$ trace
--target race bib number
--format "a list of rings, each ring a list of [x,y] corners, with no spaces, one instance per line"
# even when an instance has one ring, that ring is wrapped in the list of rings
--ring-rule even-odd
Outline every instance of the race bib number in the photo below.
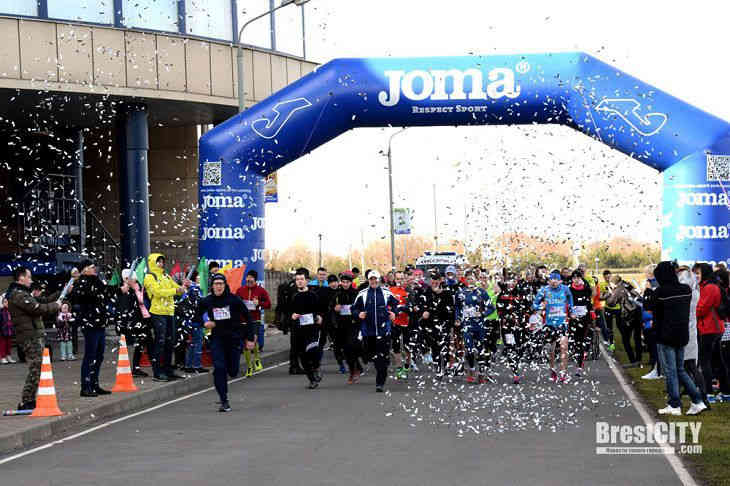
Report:
[[[586,306],[576,306],[573,308],[573,312],[576,317],[582,317],[586,316],[588,312]]]
[[[479,316],[480,314],[476,308],[471,307],[464,309],[464,317],[467,318],[474,318]]]
[[[557,318],[564,317],[565,315],[564,309],[561,307],[551,307],[548,314],[549,318]]]
[[[537,314],[533,314],[530,318],[529,320],[530,328],[534,330],[540,329],[543,325],[543,321],[541,317]]]
[[[340,315],[347,316],[351,315],[351,306],[349,305],[341,305],[340,314]]]
[[[231,314],[230,309],[227,305],[226,307],[220,308],[213,308],[213,315],[214,321],[225,320],[231,319]]]
[[[300,316],[299,321],[300,325],[303,326],[308,325],[312,325],[314,322],[314,315],[310,313],[311,314],[305,314]]]
[[[509,345],[513,345],[516,343],[515,340],[514,335],[511,333],[507,333],[509,334],[505,334],[504,339],[505,337],[505,344]]]
[[[256,307],[253,301],[249,300],[244,300],[244,303],[247,309],[250,310],[255,310],[256,308]]]

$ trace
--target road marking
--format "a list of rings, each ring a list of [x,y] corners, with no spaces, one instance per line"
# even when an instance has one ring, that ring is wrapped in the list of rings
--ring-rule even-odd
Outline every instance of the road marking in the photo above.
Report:
[[[620,385],[624,392],[632,403],[652,435],[654,430],[654,422],[646,407],[638,398],[632,387],[628,384],[621,373],[614,364],[614,360],[608,354],[601,345],[601,353]],[[699,486],[676,454],[663,454],[673,469],[684,486]]]
[[[214,385],[207,388],[154,406],[98,425],[83,431],[61,439],[56,440],[51,442],[0,460],[0,465],[7,463],[66,442],[86,435],[93,432],[144,414],[148,413],[178,402],[215,390]],[[286,361],[268,367],[253,374],[255,375],[286,365],[290,361]],[[229,384],[235,383],[247,378],[243,376],[229,381]]]

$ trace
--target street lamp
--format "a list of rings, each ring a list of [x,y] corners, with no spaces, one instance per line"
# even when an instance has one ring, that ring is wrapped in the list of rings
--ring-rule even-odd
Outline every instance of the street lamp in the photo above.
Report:
[[[392,134],[389,139],[387,155],[388,161],[389,194],[390,222],[390,236],[391,258],[391,270],[395,271],[395,252],[394,237],[393,194],[392,171],[392,167],[391,146],[393,138],[397,135],[404,132],[408,128],[402,128],[402,129]]]
[[[245,110],[244,103],[244,65],[243,60],[242,37],[245,28],[253,22],[271,14],[272,14],[278,10],[292,4],[299,6],[302,6],[311,0],[282,0],[281,4],[278,6],[249,20],[243,25],[239,31],[237,41],[237,62],[238,82],[237,84],[239,113]]]

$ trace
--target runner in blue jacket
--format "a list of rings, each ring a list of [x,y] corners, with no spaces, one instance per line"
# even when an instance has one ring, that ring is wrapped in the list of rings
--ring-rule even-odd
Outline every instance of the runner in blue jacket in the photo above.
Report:
[[[550,353],[549,358],[552,381],[558,381],[558,375],[555,370],[555,343],[560,342],[561,361],[560,382],[563,383],[567,381],[568,325],[568,316],[573,313],[573,299],[569,288],[561,283],[562,278],[559,271],[553,271],[549,276],[548,285],[543,287],[538,291],[533,304],[533,310],[539,311],[544,302],[545,322],[544,330],[546,342],[550,343]]]

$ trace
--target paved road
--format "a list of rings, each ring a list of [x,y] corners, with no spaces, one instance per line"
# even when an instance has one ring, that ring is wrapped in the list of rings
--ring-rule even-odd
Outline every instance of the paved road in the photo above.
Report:
[[[674,485],[680,482],[662,456],[604,456],[595,454],[595,420],[606,420],[613,424],[642,424],[637,412],[627,404],[618,384],[604,361],[594,363],[589,378],[560,386],[548,383],[536,372],[529,372],[525,384],[516,387],[508,383],[506,375],[496,384],[469,387],[459,381],[435,386],[429,377],[390,384],[388,394],[375,394],[373,373],[364,377],[362,384],[348,387],[329,360],[321,389],[306,391],[303,376],[289,377],[285,365],[232,385],[231,402],[234,412],[226,414],[216,413],[216,394],[210,392],[167,406],[0,466],[2,485],[191,485],[196,484],[287,485],[432,485],[541,484],[552,485],[591,484]]]

